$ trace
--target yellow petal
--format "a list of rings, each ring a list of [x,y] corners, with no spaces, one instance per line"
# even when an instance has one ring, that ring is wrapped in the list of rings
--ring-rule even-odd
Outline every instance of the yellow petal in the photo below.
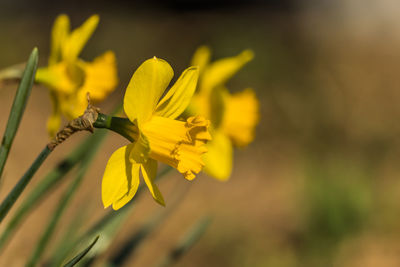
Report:
[[[195,93],[193,96],[191,101],[189,105],[185,111],[185,115],[188,114],[189,116],[200,115],[205,117],[206,118],[210,118],[210,94],[199,93]]]
[[[48,119],[47,120],[47,131],[49,135],[50,138],[56,137],[55,136],[59,130],[61,125],[61,114],[59,113],[52,113]]]
[[[49,66],[53,65],[61,61],[62,46],[66,40],[70,30],[70,22],[68,16],[67,16],[63,14],[57,17],[55,21],[52,29],[51,46],[51,53],[49,59]]]
[[[77,85],[68,75],[67,69],[67,65],[64,61],[49,67],[39,68],[36,73],[35,80],[37,82],[43,84],[53,90],[63,93],[70,94],[74,92]]]
[[[146,162],[148,160],[150,152],[150,147],[148,139],[145,135],[141,132],[138,139],[134,144],[133,142],[133,147],[130,153],[129,157],[131,162],[134,163],[138,163],[142,164]]]
[[[157,202],[163,206],[165,206],[165,203],[162,195],[158,188],[154,182],[157,172],[157,161],[155,160],[149,159],[147,162],[141,165],[141,169],[144,180],[146,184],[154,199]]]
[[[60,103],[62,114],[69,120],[71,120],[83,115],[88,103],[87,102],[87,96],[83,94],[79,93],[73,93],[75,94],[63,95],[61,97]]]
[[[103,54],[95,59],[92,63],[81,62],[85,75],[85,79],[81,88],[79,88],[79,93],[85,96],[89,91],[91,100],[96,101],[100,101],[104,99],[108,94],[114,90],[118,82],[116,62],[115,54],[111,51],[108,51]]]
[[[226,58],[218,60],[209,65],[204,71],[202,78],[200,90],[202,91],[209,92],[216,87],[224,84],[238,71],[248,62],[254,57],[252,50],[246,50],[234,57]]]
[[[128,202],[132,200],[136,193],[139,185],[139,176],[140,164],[132,164],[131,172],[133,177],[130,184],[128,181],[128,183],[129,191],[126,193],[120,198],[114,201],[113,205],[112,203],[112,209],[117,210],[121,208],[127,204]],[[134,176],[138,175],[137,176],[137,177]]]
[[[73,31],[67,39],[63,47],[62,54],[64,59],[69,61],[73,60],[78,57],[78,56],[98,25],[99,19],[99,15],[93,15],[88,19],[78,28]]]
[[[98,57],[91,63],[84,62],[82,61],[76,62],[76,69],[82,69],[83,80],[82,85],[76,84],[74,91],[66,93],[62,102],[62,113],[69,119],[73,119],[83,114],[83,113],[87,106],[87,92],[90,93],[91,100],[95,102],[103,100],[108,94],[114,90],[117,83],[117,72],[115,62],[115,57],[113,52],[109,51]],[[78,76],[76,83],[80,82],[80,78]],[[69,78],[73,80],[71,76]]]
[[[193,66],[197,66],[199,67],[200,75],[202,75],[204,71],[210,60],[211,52],[208,46],[200,46],[195,52],[192,59],[191,64]]]
[[[221,124],[224,118],[226,106],[226,99],[228,95],[229,97],[229,91],[225,88],[220,86],[213,89],[212,90],[208,100],[209,104],[208,106],[209,110],[209,117],[211,121],[213,128],[218,129]]]
[[[233,151],[231,143],[228,136],[219,131],[212,132],[213,140],[207,143],[207,147],[208,151],[203,157],[205,164],[204,171],[209,175],[219,180],[224,181],[228,180],[231,174],[232,169]]]
[[[142,130],[149,142],[150,146],[150,158],[160,161],[173,167],[183,174],[186,179],[191,180],[195,178],[195,174],[201,171],[204,164],[200,156],[207,151],[205,144],[211,137],[208,131],[209,121],[200,116],[188,118],[186,122],[174,120],[167,118],[157,116],[153,116],[150,121],[147,122],[143,125]]]
[[[165,60],[154,58],[145,61],[134,73],[126,90],[124,101],[124,110],[129,119],[134,123],[136,119],[140,128],[140,124],[150,119],[162,94],[167,87],[173,76],[173,71],[170,65]]]
[[[225,108],[222,125],[223,130],[233,141],[234,145],[239,146],[245,146],[252,142],[254,138],[255,127],[259,120],[259,103],[255,94],[252,89],[247,89],[241,92],[226,96],[225,104]]]
[[[155,115],[169,118],[174,119],[180,115],[188,106],[195,91],[198,79],[198,73],[199,75],[198,67],[190,67],[184,71],[176,82],[158,104],[156,110]]]
[[[49,135],[52,139],[56,134],[60,128],[61,124],[61,109],[59,101],[55,92],[50,92],[50,94],[52,105],[52,113],[48,119],[47,122],[47,130],[49,134]]]
[[[86,75],[83,61],[79,59],[70,62],[66,61],[63,62],[66,64],[66,71],[65,75],[73,82],[75,86],[75,90],[83,85],[86,78]]]
[[[105,171],[102,182],[102,200],[105,208],[112,205],[115,210],[120,208],[133,198],[137,191],[139,184],[139,172],[140,164],[132,164],[129,160],[129,154],[133,146],[129,145],[120,148],[113,153],[108,162]]]

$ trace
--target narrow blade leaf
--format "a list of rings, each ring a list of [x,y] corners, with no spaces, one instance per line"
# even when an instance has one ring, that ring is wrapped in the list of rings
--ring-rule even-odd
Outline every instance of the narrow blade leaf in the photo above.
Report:
[[[66,264],[65,263],[64,267],[71,267],[76,265],[91,249],[94,245],[95,245],[99,238],[99,236],[97,236],[90,245],[77,255],[70,261]]]
[[[31,180],[33,176],[48,156],[52,152],[46,145],[45,147],[35,160],[33,163],[25,173],[7,196],[0,205],[0,224],[8,213],[11,208],[15,203],[27,185]]]
[[[24,219],[42,199],[46,197],[50,191],[58,185],[76,164],[82,160],[87,155],[94,155],[98,150],[108,131],[103,130],[101,131],[97,131],[91,136],[87,138],[52,170],[45,176],[35,188],[31,191],[23,202],[18,208],[0,236],[0,252],[4,250],[4,247],[9,239],[10,239]]]
[[[159,267],[163,267],[170,266],[176,262],[192,247],[193,247],[206,231],[211,221],[211,217],[205,216],[196,222],[193,227],[186,232],[181,240],[177,244],[168,254],[164,259],[159,265]]]
[[[67,190],[61,199],[58,206],[46,228],[36,247],[29,260],[27,265],[28,267],[32,266],[36,266],[39,260],[46,248],[54,231],[55,231],[56,227],[74,194],[76,193],[78,188],[82,181],[88,169],[91,162],[93,155],[89,155],[84,158],[81,164],[76,177],[72,182]]]
[[[38,49],[34,48],[29,58],[20,83],[16,93],[12,107],[10,113],[7,124],[0,148],[0,180],[2,175],[7,158],[15,136],[17,131],[29,97],[34,82],[38,61]]]

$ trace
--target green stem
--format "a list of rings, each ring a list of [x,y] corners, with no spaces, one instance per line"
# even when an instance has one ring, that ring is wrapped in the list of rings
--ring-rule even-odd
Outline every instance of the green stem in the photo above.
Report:
[[[16,93],[13,104],[11,109],[6,128],[2,141],[0,149],[0,179],[3,172],[5,164],[7,160],[10,149],[17,131],[29,97],[34,82],[38,61],[38,52],[37,48],[34,48],[30,56],[26,67],[22,76],[22,78]]]
[[[83,242],[87,242],[88,239],[93,237],[93,235],[100,233],[107,236],[106,229],[109,227],[115,228],[113,229],[119,228],[120,224],[127,218],[130,212],[135,205],[136,201],[130,201],[123,207],[117,212],[110,210],[84,233],[75,240],[74,245],[69,248],[63,247],[64,251],[73,249],[79,244]],[[168,166],[161,170],[156,179],[159,180],[167,175],[173,168]],[[146,186],[140,186],[136,194],[136,198],[143,192]],[[53,258],[49,265],[51,266],[56,265]]]
[[[115,132],[121,135],[126,138],[130,141],[133,142],[137,139],[139,135],[139,131],[136,125],[135,125],[126,118],[115,117],[106,115],[101,113],[99,113],[96,122],[92,125],[96,128],[104,128]]]
[[[48,156],[52,151],[46,146],[38,156],[30,167],[27,171],[22,177],[12,190],[3,201],[0,206],[0,224],[23,191],[41,165]]]
[[[32,190],[24,200],[24,201],[18,208],[4,230],[0,237],[0,252],[3,251],[3,248],[9,239],[10,239],[24,219],[29,213],[43,198],[47,196],[50,191],[65,178],[67,173],[79,162],[86,156],[94,155],[98,150],[108,131],[96,131],[95,133],[87,138],[74,150],[41,180],[39,184]]]
[[[76,178],[72,183],[60,201],[58,207],[49,223],[45,229],[44,233],[39,241],[37,246],[26,266],[36,266],[46,247],[51,237],[54,232],[55,228],[67,206],[72,197],[81,183],[87,171],[90,164],[91,160],[94,155],[89,155],[85,157],[81,164],[81,167]]]

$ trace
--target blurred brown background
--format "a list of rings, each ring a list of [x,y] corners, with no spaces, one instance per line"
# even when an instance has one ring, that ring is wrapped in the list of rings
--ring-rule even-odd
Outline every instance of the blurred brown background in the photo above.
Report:
[[[245,149],[235,151],[234,173],[228,182],[221,183],[203,174],[190,184],[174,172],[159,184],[168,204],[183,191],[190,189],[181,204],[133,255],[125,266],[148,266],[157,263],[191,225],[206,213],[213,217],[211,226],[195,247],[178,262],[179,266],[400,266],[400,164],[400,123],[400,79],[398,73],[400,66],[400,4],[397,0],[375,1],[369,0],[343,1],[199,1],[51,1],[3,0],[0,4],[0,68],[25,61],[33,46],[38,46],[42,66],[47,62],[51,25],[58,14],[67,13],[75,28],[94,12],[100,14],[101,22],[82,54],[82,58],[91,60],[105,50],[114,50],[117,55],[120,79],[120,86],[101,107],[107,113],[121,100],[130,75],[145,59],[154,56],[166,59],[174,68],[176,77],[189,63],[196,46],[207,44],[212,48],[215,58],[235,55],[247,48],[253,49],[257,57],[227,84],[231,91],[238,91],[248,87],[254,88],[261,102],[261,118],[255,142]],[[1,200],[47,142],[45,123],[50,110],[50,101],[45,87],[35,86],[9,158],[0,189]],[[101,201],[101,179],[107,159],[115,149],[127,142],[111,133],[95,162],[53,238],[55,245],[76,212],[84,213],[88,224],[105,214]],[[36,243],[68,182],[66,181],[46,199],[24,223],[13,240],[0,255],[0,266],[22,266]],[[118,235],[119,242],[140,227],[153,214],[162,211],[147,192],[137,199],[138,205]],[[28,189],[34,187],[43,175],[87,134],[82,132],[55,151],[34,178]],[[17,84],[8,83],[0,87],[0,133],[4,129]],[[118,241],[106,255],[112,255],[118,248]]]

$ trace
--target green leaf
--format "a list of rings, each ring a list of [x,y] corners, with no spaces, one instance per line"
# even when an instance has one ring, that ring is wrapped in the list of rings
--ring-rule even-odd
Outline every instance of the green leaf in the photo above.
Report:
[[[62,266],[62,264],[69,255],[69,252],[75,248],[75,242],[78,236],[78,233],[81,229],[85,222],[90,216],[90,205],[86,206],[82,206],[79,210],[78,209],[72,218],[72,221],[69,223],[65,232],[61,238],[57,240],[57,244],[53,246],[54,248],[50,254],[51,255],[50,259],[46,260],[43,264],[45,266]]]
[[[185,191],[180,194],[176,195],[174,201],[159,213],[150,217],[137,231],[133,232],[127,240],[120,246],[121,248],[111,257],[110,261],[106,266],[124,266],[129,257],[138,249],[141,244],[153,231],[159,227],[161,223],[165,221],[172,212],[176,210],[177,206],[182,203],[183,198],[187,191]]]
[[[46,146],[38,156],[33,163],[26,172],[20,179],[18,183],[16,184],[12,190],[3,201],[0,206],[0,224],[8,213],[11,208],[15,203],[34,175],[38,169],[51,152],[51,150]]]
[[[84,233],[77,238],[72,248],[76,247],[77,244],[84,242],[91,238],[95,235],[101,232],[103,238],[102,243],[102,248],[106,249],[111,243],[116,232],[128,216],[134,206],[135,201],[130,201],[123,207],[117,211],[113,211],[111,210],[94,224]],[[157,180],[161,179],[161,178],[166,176],[173,168],[168,166],[160,171],[159,175],[157,176]],[[137,198],[144,190],[147,186],[140,186],[136,195]],[[54,265],[56,263],[50,260],[50,265]],[[103,252],[103,250],[99,250],[97,253]]]
[[[0,148],[0,180],[2,175],[7,158],[15,136],[22,118],[34,81],[38,62],[38,49],[34,48],[31,53],[26,66],[20,83],[15,96],[8,120],[5,132],[2,141]]]
[[[88,169],[94,155],[89,153],[82,161],[76,178],[71,184],[64,195],[61,199],[57,208],[45,230],[29,260],[27,266],[31,267],[32,266],[36,266],[48,243],[62,215],[69,203],[73,196],[76,192]]]
[[[164,259],[158,266],[163,267],[170,266],[176,262],[201,238],[206,231],[211,222],[211,218],[209,216],[205,216],[196,222],[195,225],[190,228],[188,232],[185,233],[183,237],[171,251],[167,255]]]
[[[119,216],[119,214],[123,214],[125,212],[130,210],[129,207],[133,206],[134,202],[135,201],[130,201],[122,208],[116,212],[111,210],[105,215],[101,218],[90,228],[89,227],[88,231],[80,238],[83,239],[87,238],[101,230],[108,225],[113,222],[113,217],[115,216]],[[167,166],[167,167],[162,170],[157,177],[156,180],[159,180],[172,170],[172,167]],[[137,193],[136,192],[136,197],[138,197],[143,191],[146,186],[140,186]]]
[[[70,261],[66,264],[65,263],[64,267],[71,267],[75,265],[88,253],[98,240],[99,238],[99,236],[97,236],[91,244],[85,249],[77,255]]]
[[[43,199],[47,196],[49,192],[55,188],[66,176],[72,168],[86,156],[95,155],[99,148],[107,133],[105,130],[98,130],[92,135],[85,139],[82,143],[57,165],[57,167],[50,171],[30,193],[24,200],[24,201],[18,208],[4,230],[0,237],[0,251],[3,251],[5,245],[15,232],[24,219],[40,202]]]

